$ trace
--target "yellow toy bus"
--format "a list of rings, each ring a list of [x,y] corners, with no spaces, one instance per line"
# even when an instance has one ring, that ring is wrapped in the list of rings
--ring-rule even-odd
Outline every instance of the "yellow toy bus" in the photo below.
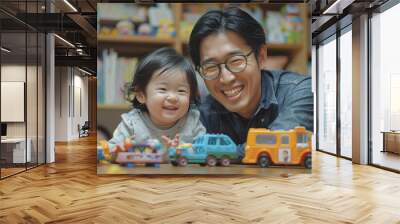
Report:
[[[261,167],[267,167],[270,165],[302,165],[307,168],[311,168],[311,132],[307,131],[304,127],[297,127],[287,131],[273,131],[263,128],[253,128],[249,129],[245,150],[245,156],[242,161],[242,163],[249,164],[257,164]]]

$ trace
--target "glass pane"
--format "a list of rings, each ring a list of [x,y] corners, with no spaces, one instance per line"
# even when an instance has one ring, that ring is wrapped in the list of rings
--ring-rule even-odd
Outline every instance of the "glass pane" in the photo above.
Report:
[[[289,144],[289,136],[282,136],[281,139],[281,144]]]
[[[38,106],[37,104],[38,110],[38,148],[37,146],[38,152],[38,164],[42,164],[45,163],[45,55],[46,57],[45,50],[45,34],[39,34],[38,39],[39,44],[38,45],[38,62],[39,60],[38,67]]]
[[[306,134],[298,134],[297,137],[297,143],[308,143],[308,135]]]
[[[38,137],[37,139],[38,131],[38,61],[38,48],[39,42],[37,30],[27,29],[27,72],[26,89],[27,93],[26,95],[27,127],[27,141],[31,152],[30,157],[28,161],[27,166],[29,168],[37,166],[38,162]],[[27,2],[26,11],[26,19],[32,24],[38,24],[38,18],[37,14],[39,9],[38,1],[31,1]]]
[[[223,145],[228,145],[228,144],[225,140],[221,138],[220,140],[220,144]]]
[[[1,144],[1,172],[2,178],[25,170],[25,162],[30,160],[30,144],[26,144],[25,102],[26,76],[26,32],[1,32],[1,47],[8,49],[7,51],[1,50],[1,107],[1,122],[7,125],[7,133],[2,137]],[[26,146],[28,146],[28,150],[26,150]]]
[[[352,158],[352,32],[350,31],[340,36],[340,66],[341,70],[340,75],[340,109],[341,131],[341,145],[340,147],[341,151],[341,155],[347,157]]]
[[[37,84],[38,79],[37,76],[38,70],[37,66],[38,60],[38,52],[37,45],[38,37],[36,32],[27,32],[27,51],[28,55],[27,68],[27,78],[26,87],[27,91],[26,100],[27,108],[26,106],[27,114],[27,141],[30,146],[31,154],[28,154],[30,157],[27,164],[28,168],[33,167],[37,165],[37,141],[38,123],[37,114],[38,116],[37,105],[38,91]]]
[[[372,21],[372,50],[372,75],[371,86],[372,90],[371,105],[371,119],[372,123],[371,127],[372,137],[372,163],[393,169],[400,170],[400,112],[399,108],[400,82],[400,64],[398,58],[398,52],[400,52],[400,46],[398,43],[400,33],[399,29],[393,29],[400,20],[400,4],[397,5],[382,13],[373,16]]]
[[[256,136],[256,144],[276,144],[276,136],[274,135],[265,135],[261,134]]]
[[[212,137],[210,137],[208,143],[210,145],[216,145],[216,138]]]
[[[318,143],[319,149],[325,151],[336,154],[336,37],[333,40],[325,44],[319,46],[318,51],[318,117],[319,115],[318,124]]]

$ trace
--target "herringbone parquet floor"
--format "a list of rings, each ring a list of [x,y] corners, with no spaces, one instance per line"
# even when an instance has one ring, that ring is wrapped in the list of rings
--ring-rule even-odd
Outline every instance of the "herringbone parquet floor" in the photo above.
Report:
[[[316,151],[313,155],[313,174],[300,174],[258,177],[254,176],[102,176],[96,176],[95,149],[95,138],[91,137],[67,144],[58,144],[56,148],[56,163],[40,167],[0,181],[0,223],[221,223],[340,223],[400,223],[400,175],[368,166],[352,165],[350,161],[336,158]]]

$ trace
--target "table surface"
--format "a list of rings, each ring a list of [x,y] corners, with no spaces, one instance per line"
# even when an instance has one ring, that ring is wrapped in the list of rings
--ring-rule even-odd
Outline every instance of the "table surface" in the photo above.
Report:
[[[25,140],[25,138],[4,138],[6,139],[1,139],[1,143],[15,143],[24,142]],[[29,141],[29,137],[27,140]]]
[[[386,135],[386,133],[393,134],[400,134],[400,131],[381,131],[381,133],[385,133]]]
[[[160,168],[150,167],[146,167],[142,165],[138,165],[133,168],[129,168],[125,166],[121,166],[117,164],[97,164],[97,174],[132,174],[136,175],[145,174],[180,174],[184,175],[189,174],[218,174],[222,175],[233,174],[239,174],[260,175],[264,176],[269,175],[278,175],[276,176],[287,174],[307,174],[311,173],[311,169],[306,169],[300,166],[285,166],[279,167],[261,168],[256,165],[246,165],[232,164],[227,167],[222,167],[218,166],[214,167],[210,167],[206,166],[202,167],[197,164],[190,164],[185,167],[173,166],[170,164],[160,164]]]

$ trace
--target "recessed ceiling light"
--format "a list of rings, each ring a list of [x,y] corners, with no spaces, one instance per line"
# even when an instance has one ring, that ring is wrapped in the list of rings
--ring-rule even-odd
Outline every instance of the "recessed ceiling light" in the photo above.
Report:
[[[65,39],[60,36],[56,34],[53,35],[68,45],[74,48],[75,48],[75,45],[74,45]]]
[[[74,12],[78,12],[78,10],[69,2],[67,1],[69,0],[64,0],[64,1]]]
[[[78,71],[79,70],[84,73],[89,75],[89,76],[93,75],[87,71],[82,69],[78,67]]]
[[[1,47],[1,51],[3,51],[7,53],[10,53],[12,51],[4,47]]]
[[[354,2],[356,0],[337,0],[331,4],[328,8],[324,10],[322,14],[342,14],[344,9]]]

